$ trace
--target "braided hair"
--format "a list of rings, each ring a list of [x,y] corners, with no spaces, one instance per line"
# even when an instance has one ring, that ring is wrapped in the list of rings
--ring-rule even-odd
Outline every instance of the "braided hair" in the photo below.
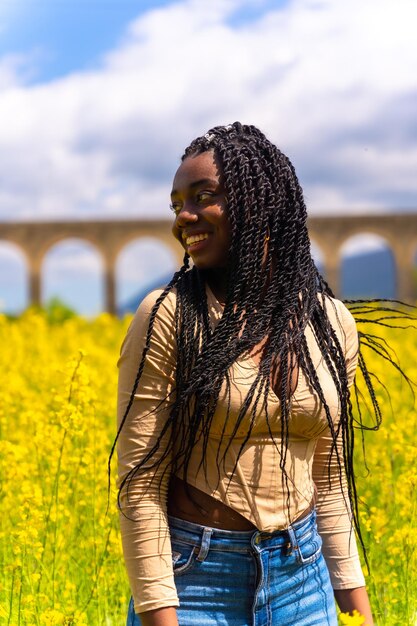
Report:
[[[272,379],[278,371],[278,394],[281,410],[279,448],[283,484],[289,493],[286,466],[291,408],[291,383],[293,370],[300,368],[323,406],[333,441],[331,454],[336,456],[341,478],[344,469],[347,481],[347,496],[351,505],[355,526],[361,543],[353,459],[355,420],[349,394],[347,370],[343,349],[326,312],[326,296],[333,297],[332,291],[316,267],[311,254],[306,211],[302,190],[290,160],[255,127],[237,122],[228,126],[217,126],[190,143],[181,160],[212,150],[221,169],[226,198],[231,240],[226,276],[226,295],[223,315],[214,329],[210,324],[206,292],[207,272],[189,264],[189,256],[185,254],[183,267],[174,276],[155,303],[151,315],[145,346],[130,399],[120,426],[112,451],[130,410],[141,376],[152,333],[153,323],[160,305],[171,290],[176,289],[175,331],[177,346],[175,394],[165,400],[170,402],[169,417],[155,444],[142,461],[123,479],[119,493],[143,467],[156,467],[169,458],[168,470],[182,475],[185,481],[192,451],[198,441],[203,452],[199,467],[206,467],[205,452],[220,391],[224,384],[230,390],[229,369],[238,358],[260,344],[262,348],[258,372],[239,411],[230,440],[234,438],[243,421],[247,429],[240,448],[240,455],[251,435],[256,414],[263,409],[270,436],[274,438],[269,422],[268,399]],[[308,348],[305,333],[307,324],[311,327],[320,351],[336,388],[340,407],[340,420],[335,425]],[[375,414],[374,429],[379,426],[381,416],[370,373],[360,351],[359,363]],[[384,358],[394,363],[387,349],[374,335],[360,334],[361,343],[369,345]],[[376,308],[362,302],[351,302],[353,312],[361,319]],[[220,441],[216,460],[218,472],[228,450]],[[160,450],[161,442],[169,431],[169,442],[165,450]],[[343,441],[342,453],[336,444],[337,440]],[[380,304],[378,311],[393,311]],[[399,312],[399,316],[408,318],[408,314]]]

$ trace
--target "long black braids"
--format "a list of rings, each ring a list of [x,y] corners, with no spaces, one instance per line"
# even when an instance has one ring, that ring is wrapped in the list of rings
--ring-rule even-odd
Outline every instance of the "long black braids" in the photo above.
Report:
[[[211,328],[208,310],[205,271],[188,265],[188,258],[158,299],[152,310],[146,342],[133,389],[112,450],[127,418],[140,381],[156,315],[160,304],[171,290],[176,289],[175,331],[177,346],[175,397],[170,399],[169,417],[164,431],[139,465],[132,469],[120,486],[119,495],[135,475],[155,459],[153,467],[170,457],[169,470],[186,479],[192,452],[197,442],[202,442],[200,466],[204,468],[208,462],[205,453],[222,384],[230,391],[229,370],[236,360],[259,344],[263,346],[257,375],[242,404],[229,440],[225,442],[225,423],[216,458],[219,481],[221,463],[225,461],[228,446],[244,422],[246,429],[240,449],[241,454],[250,437],[257,413],[263,408],[271,438],[279,450],[283,486],[289,494],[286,466],[291,411],[292,375],[299,367],[324,407],[333,442],[331,454],[336,456],[341,480],[344,467],[354,524],[363,548],[360,531],[353,458],[355,419],[349,392],[344,350],[330,321],[326,310],[334,295],[312,260],[307,225],[307,214],[302,191],[293,166],[287,157],[255,127],[236,123],[228,126],[217,126],[193,141],[185,151],[181,160],[212,150],[219,164],[224,184],[231,235],[224,311],[215,328]],[[309,351],[305,335],[307,324],[311,329],[337,391],[340,409],[340,421],[335,425]],[[281,408],[281,435],[278,443],[274,439],[269,422],[268,397],[273,372],[279,372],[278,396]],[[350,302],[352,312],[363,321],[369,312],[381,311],[382,317],[372,321],[391,326],[391,307],[362,302]],[[375,413],[376,428],[381,418],[370,372],[360,351],[359,364]],[[360,340],[397,367],[380,338],[360,332]],[[170,437],[167,449],[157,456],[162,438],[170,428]],[[399,307],[395,314],[402,319],[413,319]],[[340,436],[343,443],[343,454],[339,452],[336,442]]]

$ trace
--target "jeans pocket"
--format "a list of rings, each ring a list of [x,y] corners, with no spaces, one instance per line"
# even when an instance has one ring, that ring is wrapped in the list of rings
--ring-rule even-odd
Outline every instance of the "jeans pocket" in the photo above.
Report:
[[[176,541],[172,541],[172,556],[174,577],[189,571],[194,565],[196,561],[197,551],[196,546],[183,543]]]
[[[298,543],[297,556],[297,561],[302,564],[309,564],[315,561],[320,557],[322,550],[322,540],[320,536],[317,531],[309,533],[307,537],[300,538],[300,542]]]

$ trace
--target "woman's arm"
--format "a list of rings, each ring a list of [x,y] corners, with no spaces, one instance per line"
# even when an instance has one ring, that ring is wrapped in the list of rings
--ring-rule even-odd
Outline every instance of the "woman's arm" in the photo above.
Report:
[[[333,443],[329,427],[317,442],[313,466],[313,478],[318,492],[317,505],[318,515],[317,522],[323,541],[323,550],[329,570],[336,600],[342,612],[351,613],[355,610],[365,617],[365,626],[373,626],[372,614],[359,559],[352,521],[352,514],[349,505],[345,471],[343,465],[343,445],[341,433],[337,442],[337,452],[331,448]],[[353,384],[358,358],[358,336],[355,322],[351,314],[341,302],[333,301],[337,307],[336,324],[344,350],[349,388]]]
[[[374,622],[373,621],[371,609],[367,592],[365,586],[352,589],[346,589],[334,590],[334,594],[338,605],[341,611],[345,613],[351,613],[356,609],[365,619],[364,626],[373,626]]]
[[[314,480],[317,488],[317,521],[319,532],[323,541],[323,551],[329,571],[337,603],[342,612],[350,613],[355,609],[366,618],[365,622],[366,626],[373,626],[372,614],[362,571],[352,524],[352,516],[348,503],[346,480],[343,469],[339,468],[336,459],[336,452],[330,455],[332,439],[328,432],[326,436],[321,437],[317,445],[313,469]],[[343,452],[338,444],[339,455]],[[338,474],[342,470],[342,481]],[[330,484],[328,471],[330,463]]]
[[[140,619],[143,626],[179,626],[175,607],[164,607],[164,608],[148,611],[140,614]]]
[[[175,295],[170,293],[162,303],[156,316],[141,379],[130,410],[119,436],[118,453],[119,487],[133,469],[141,464],[140,471],[130,477],[121,491],[120,504],[120,524],[125,561],[136,611],[144,613],[179,605],[172,570],[172,556],[166,506],[170,474],[170,431],[167,425],[175,380]],[[147,296],[140,306],[129,328],[122,346],[119,362],[118,409],[118,420],[120,424],[130,399],[145,343],[152,308],[161,291],[157,291]]]

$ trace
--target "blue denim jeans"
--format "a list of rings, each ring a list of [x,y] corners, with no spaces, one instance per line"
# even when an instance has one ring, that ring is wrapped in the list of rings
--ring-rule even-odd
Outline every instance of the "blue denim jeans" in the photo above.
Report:
[[[180,626],[337,626],[335,602],[326,564],[321,552],[321,539],[317,531],[314,511],[283,531],[267,532],[252,531],[244,532],[219,530],[170,517],[170,526],[175,580],[180,603],[177,613]],[[129,606],[127,626],[141,626],[140,616],[134,614],[132,600]]]

